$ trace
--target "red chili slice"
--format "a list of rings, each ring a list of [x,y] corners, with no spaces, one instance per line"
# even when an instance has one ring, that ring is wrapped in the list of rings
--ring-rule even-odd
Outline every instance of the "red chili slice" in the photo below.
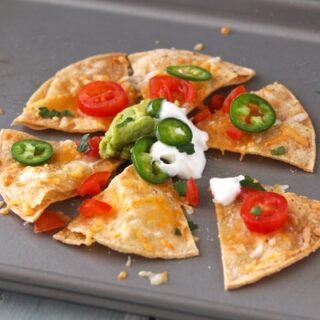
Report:
[[[159,98],[163,98],[171,102],[178,100],[180,104],[190,103],[194,102],[196,95],[196,90],[193,84],[185,80],[177,78],[172,76],[166,75],[160,75],[154,77],[149,80],[149,84],[150,96],[153,99]]]
[[[128,106],[128,97],[126,93],[122,87],[118,83],[109,81],[96,81],[87,84],[83,86],[78,96],[77,100],[79,108],[83,113],[91,116],[100,117],[107,117],[114,116]]]
[[[288,215],[288,203],[285,197],[277,193],[271,192],[256,192],[246,197],[242,205],[240,210],[240,214],[244,222],[249,230],[260,233],[269,233],[277,230],[281,228],[285,223],[287,219]]]
[[[34,232],[37,233],[47,232],[55,229],[64,227],[67,223],[67,219],[64,218],[62,214],[59,213],[54,211],[47,210],[42,213],[42,214],[36,222],[35,221],[34,228]]]
[[[106,185],[108,180],[109,180],[111,174],[108,172],[96,172],[85,179],[79,187],[77,191],[77,195],[83,196],[88,195],[93,196],[101,192],[102,188]]]
[[[199,201],[199,191],[196,183],[194,179],[192,178],[191,178],[187,181],[186,190],[186,199],[189,205],[190,205],[194,207],[198,205]]]
[[[244,133],[242,131],[231,124],[227,127],[226,132],[229,138],[230,138],[234,140],[240,140],[242,137]]]
[[[196,124],[207,118],[212,114],[209,109],[204,109],[202,110],[195,115],[192,120],[193,123]]]

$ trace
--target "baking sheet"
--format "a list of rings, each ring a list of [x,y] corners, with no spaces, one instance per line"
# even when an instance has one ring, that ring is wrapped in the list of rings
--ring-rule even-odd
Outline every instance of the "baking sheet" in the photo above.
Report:
[[[312,118],[318,134],[320,117],[319,112],[320,97],[319,72],[320,42],[320,3],[315,1],[247,1],[243,0],[222,2],[216,1],[117,1],[17,1],[1,0],[0,5],[0,106],[6,110],[5,116],[0,116],[0,128],[8,128],[12,120],[20,111],[24,103],[37,87],[59,69],[77,60],[99,53],[116,51],[133,52],[147,50],[159,47],[190,49],[198,42],[205,43],[204,53],[220,56],[227,60],[253,68],[257,71],[257,77],[248,83],[249,89],[255,90],[274,81],[285,83],[299,98]],[[211,176],[226,176],[246,173],[270,184],[277,183],[289,183],[291,190],[319,200],[319,160],[313,174],[306,173],[284,164],[248,155],[243,162],[239,162],[239,156],[229,153],[222,157],[219,152],[210,151],[204,177],[199,183],[201,191],[201,204],[192,218],[201,228],[196,233],[200,238],[199,246],[201,257],[177,261],[148,260],[136,256],[127,280],[120,282],[116,279],[118,273],[125,269],[126,255],[119,254],[97,245],[92,248],[79,248],[62,245],[53,240],[47,235],[33,235],[31,225],[25,225],[15,216],[0,217],[0,284],[3,288],[34,294],[173,319],[208,319],[214,316],[229,319],[318,319],[320,310],[318,299],[320,292],[320,254],[316,253],[282,272],[240,290],[229,292],[224,292],[220,252],[215,219],[207,182]],[[159,287],[151,287],[146,279],[140,279],[137,274],[139,270],[168,271],[170,275],[169,284]],[[36,133],[38,137],[55,139],[64,138],[74,138],[79,136],[49,131]],[[79,202],[75,199],[55,206],[73,215]],[[218,30],[223,25],[230,25],[234,33],[223,37]],[[28,132],[35,134],[26,128],[15,127]]]

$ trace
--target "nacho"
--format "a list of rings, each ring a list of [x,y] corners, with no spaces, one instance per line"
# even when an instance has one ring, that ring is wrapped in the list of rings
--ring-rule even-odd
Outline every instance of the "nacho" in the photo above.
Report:
[[[129,61],[133,70],[133,74],[132,78],[143,98],[149,98],[149,80],[156,75],[166,74],[166,67],[174,65],[192,65],[201,67],[212,73],[212,79],[207,81],[193,82],[196,88],[196,101],[192,104],[183,106],[190,111],[196,106],[203,106],[203,100],[213,92],[222,87],[239,84],[247,81],[252,78],[255,74],[254,70],[223,61],[220,57],[213,57],[206,55],[185,50],[167,49],[157,49],[155,50],[135,53],[128,56]]]
[[[16,142],[25,139],[36,139],[27,133],[6,129],[0,131],[0,148],[2,156],[0,160],[0,193],[11,210],[27,222],[34,222],[39,218],[41,214],[50,204],[76,196],[76,191],[82,181],[94,172],[105,171],[113,172],[121,162],[114,160],[105,160],[88,157],[83,154],[78,152],[76,143],[70,140],[66,140],[60,142],[50,141],[54,151],[52,158],[46,164],[32,167],[21,164],[13,159],[11,155],[11,146]]]
[[[268,234],[264,234],[250,231],[246,226],[240,215],[240,209],[243,202],[238,199],[232,203],[226,206],[218,203],[215,204],[222,256],[225,289],[235,289],[255,282],[267,276],[275,273],[291,265],[309,255],[320,247],[320,201],[312,200],[305,197],[292,193],[280,193],[287,199],[288,205],[288,218],[285,224],[281,229]]]
[[[220,149],[222,152],[229,151],[239,153],[243,156],[246,154],[253,154],[282,161],[290,164],[309,172],[313,172],[314,168],[316,155],[315,132],[310,118],[298,100],[284,85],[278,83],[274,83],[263,88],[255,93],[269,102],[275,111],[277,116],[277,120],[274,126],[263,132],[251,134],[245,133],[240,140],[235,140],[228,137],[226,131],[231,122],[228,114],[218,111],[196,125],[201,129],[209,133],[208,148]],[[272,150],[282,146],[286,152],[281,155],[272,154]]]
[[[101,118],[86,115],[78,111],[77,96],[81,88],[86,84],[93,81],[113,81],[119,83],[127,93],[129,100],[129,105],[133,104],[136,100],[136,94],[135,90],[129,81],[129,65],[124,53],[111,53],[101,55],[93,56],[70,65],[57,72],[54,76],[45,82],[30,98],[22,112],[12,123],[24,125],[35,130],[53,129],[68,132],[85,132],[83,133],[102,131],[107,131],[113,117]],[[39,107],[46,107],[50,110],[63,111],[68,110],[73,116],[57,116],[50,118],[44,118],[39,115]]]
[[[181,207],[183,204],[174,189],[171,182],[159,185],[150,184],[139,177],[132,165],[125,169],[122,173],[113,179],[108,188],[94,198],[106,202],[113,207],[108,218],[96,217],[87,218],[78,215],[65,229],[54,235],[55,239],[67,244],[79,245],[83,244],[90,245],[96,242],[120,252],[140,255],[150,258],[161,258],[168,259],[192,257],[199,254],[187,222]]]

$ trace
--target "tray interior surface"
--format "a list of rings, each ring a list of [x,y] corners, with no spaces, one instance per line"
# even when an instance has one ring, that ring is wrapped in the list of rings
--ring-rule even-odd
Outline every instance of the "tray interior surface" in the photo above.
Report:
[[[320,5],[312,1],[290,1],[286,2],[258,1],[251,5],[250,10],[254,14],[251,23],[248,14],[240,4],[249,6],[248,1],[226,2],[224,6],[215,1],[182,1],[162,2],[152,1],[147,5],[140,1],[114,2],[102,1],[88,3],[80,1],[15,1],[3,0],[0,4],[0,106],[7,112],[0,117],[0,128],[9,128],[12,120],[21,110],[25,102],[36,88],[59,69],[77,60],[99,53],[121,51],[129,53],[152,49],[157,47],[190,49],[199,41],[205,45],[203,52],[255,69],[258,75],[248,83],[248,89],[255,90],[275,81],[285,84],[295,93],[307,110],[318,134],[320,117],[319,108],[320,100],[319,87],[320,25],[313,17],[320,14]],[[199,248],[201,253],[200,257],[177,261],[150,260],[135,257],[127,279],[120,283],[116,275],[125,268],[126,256],[97,245],[90,248],[65,246],[53,240],[47,235],[34,235],[30,225],[24,225],[14,214],[0,219],[0,279],[99,297],[192,313],[201,316],[217,315],[229,318],[237,315],[237,319],[317,319],[320,309],[318,302],[320,279],[320,255],[317,253],[277,274],[240,290],[229,292],[223,291],[223,279],[219,245],[214,211],[207,183],[212,176],[230,176],[246,173],[270,184],[278,183],[290,185],[290,190],[319,200],[319,160],[312,175],[278,162],[248,155],[241,163],[238,155],[228,153],[223,157],[218,151],[209,151],[204,177],[199,182],[201,193],[201,202],[194,215],[189,218],[199,224],[200,229],[194,233],[200,237]],[[168,271],[171,279],[167,285],[154,288],[144,279],[140,279],[137,274],[139,270]],[[20,127],[15,127],[40,137],[54,139],[80,137],[52,131],[36,132]],[[79,203],[78,198],[55,205],[68,213],[74,214]],[[225,22],[234,30],[230,36],[222,36],[218,30]],[[305,23],[291,21],[299,11],[305,18]],[[278,13],[278,9],[287,7],[289,14]]]

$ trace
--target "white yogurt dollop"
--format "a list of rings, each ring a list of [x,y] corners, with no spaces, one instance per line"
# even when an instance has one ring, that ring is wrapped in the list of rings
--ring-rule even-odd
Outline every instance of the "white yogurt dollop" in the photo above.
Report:
[[[240,181],[244,179],[244,175],[240,175],[236,177],[220,178],[214,178],[210,179],[210,187],[214,200],[214,202],[221,204],[225,206],[231,204],[236,198],[240,193],[241,189]]]
[[[185,152],[181,152],[175,147],[167,145],[159,141],[155,142],[152,146],[150,152],[152,159],[157,162],[161,170],[162,170],[171,176],[178,176],[183,179],[187,179],[191,178],[198,179],[202,177],[202,173],[205,167],[206,161],[204,151],[208,149],[207,145],[208,135],[207,133],[197,128],[186,116],[186,109],[178,107],[174,104],[165,100],[164,100],[161,105],[159,116],[160,121],[167,118],[176,118],[187,124],[191,130],[193,135],[192,141],[191,141],[194,146],[195,151],[192,155]]]

